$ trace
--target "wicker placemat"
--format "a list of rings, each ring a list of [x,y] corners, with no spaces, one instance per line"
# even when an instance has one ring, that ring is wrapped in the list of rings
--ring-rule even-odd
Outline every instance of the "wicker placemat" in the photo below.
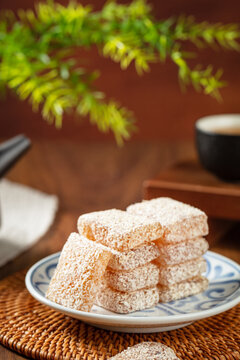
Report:
[[[187,327],[169,332],[149,334],[133,334],[117,333],[98,329],[52,310],[33,299],[26,289],[24,283],[25,272],[19,272],[5,279],[0,282],[0,342],[5,346],[27,356],[35,359],[70,360],[76,359],[93,360],[105,360],[126,348],[142,341],[159,341],[171,347],[182,360],[212,359],[217,360],[240,360],[240,305],[222,314],[195,323]]]

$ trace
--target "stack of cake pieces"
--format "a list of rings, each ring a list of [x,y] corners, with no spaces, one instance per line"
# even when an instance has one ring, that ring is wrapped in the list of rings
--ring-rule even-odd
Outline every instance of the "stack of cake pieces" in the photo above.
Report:
[[[163,236],[154,242],[158,246],[159,256],[153,263],[157,265],[159,272],[159,280],[158,284],[160,302],[168,302],[199,293],[206,289],[208,285],[208,280],[200,274],[206,271],[206,261],[202,256],[208,249],[208,242],[202,237],[208,234],[208,227],[206,214],[200,210],[172,199],[163,197],[139,203],[132,205],[127,208],[128,213],[147,217],[160,222],[163,230]]]
[[[154,306],[159,302],[166,302],[199,293],[206,289],[209,281],[200,275],[206,269],[206,263],[202,256],[208,249],[208,245],[203,236],[208,233],[207,216],[200,210],[168,198],[160,198],[128,206],[127,211],[114,209],[86,214],[79,217],[78,224],[79,234],[71,234],[62,251],[58,265],[49,286],[46,297],[55,302],[70,308],[89,312],[94,304],[118,313],[128,313]]]

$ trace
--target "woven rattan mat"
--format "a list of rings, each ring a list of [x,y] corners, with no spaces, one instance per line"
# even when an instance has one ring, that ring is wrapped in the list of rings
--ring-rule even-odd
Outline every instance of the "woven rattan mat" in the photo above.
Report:
[[[214,359],[212,360],[240,359],[240,305],[222,314],[195,323],[187,327],[169,332],[149,334],[133,334],[117,333],[98,329],[52,310],[33,299],[26,289],[24,283],[25,272],[19,272],[5,279],[0,282],[0,342],[5,346],[29,357],[36,359],[71,360],[75,359],[94,360],[105,360],[126,348],[142,341],[159,341],[171,347],[182,360]]]

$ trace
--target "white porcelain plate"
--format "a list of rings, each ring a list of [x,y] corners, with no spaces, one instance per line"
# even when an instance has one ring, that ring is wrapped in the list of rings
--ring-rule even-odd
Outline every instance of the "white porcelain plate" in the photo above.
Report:
[[[180,300],[158,305],[149,309],[124,315],[114,313],[97,306],[93,307],[90,313],[71,309],[55,303],[45,298],[45,293],[47,289],[51,278],[58,262],[60,253],[53,254],[41,260],[30,268],[26,276],[26,286],[32,296],[42,303],[60,312],[83,321],[94,326],[109,330],[126,332],[145,333],[164,331],[176,329],[188,325],[194,321],[212,316],[228,310],[240,302],[240,266],[236,263],[225,257],[210,251],[208,251],[205,256],[207,263],[207,270],[205,274],[209,280],[209,288],[203,293]]]

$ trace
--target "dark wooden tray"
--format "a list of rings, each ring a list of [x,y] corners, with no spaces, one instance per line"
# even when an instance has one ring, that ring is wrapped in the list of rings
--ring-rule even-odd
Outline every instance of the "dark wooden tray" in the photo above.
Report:
[[[181,163],[177,163],[163,171],[159,175],[152,179],[146,180],[143,185],[143,193],[144,199],[151,199],[156,197],[165,196],[174,198],[177,200],[185,202],[197,207],[206,212],[208,216],[215,218],[236,220],[240,220],[240,183],[227,183],[222,181],[202,168],[200,164],[195,160],[190,160]]]

